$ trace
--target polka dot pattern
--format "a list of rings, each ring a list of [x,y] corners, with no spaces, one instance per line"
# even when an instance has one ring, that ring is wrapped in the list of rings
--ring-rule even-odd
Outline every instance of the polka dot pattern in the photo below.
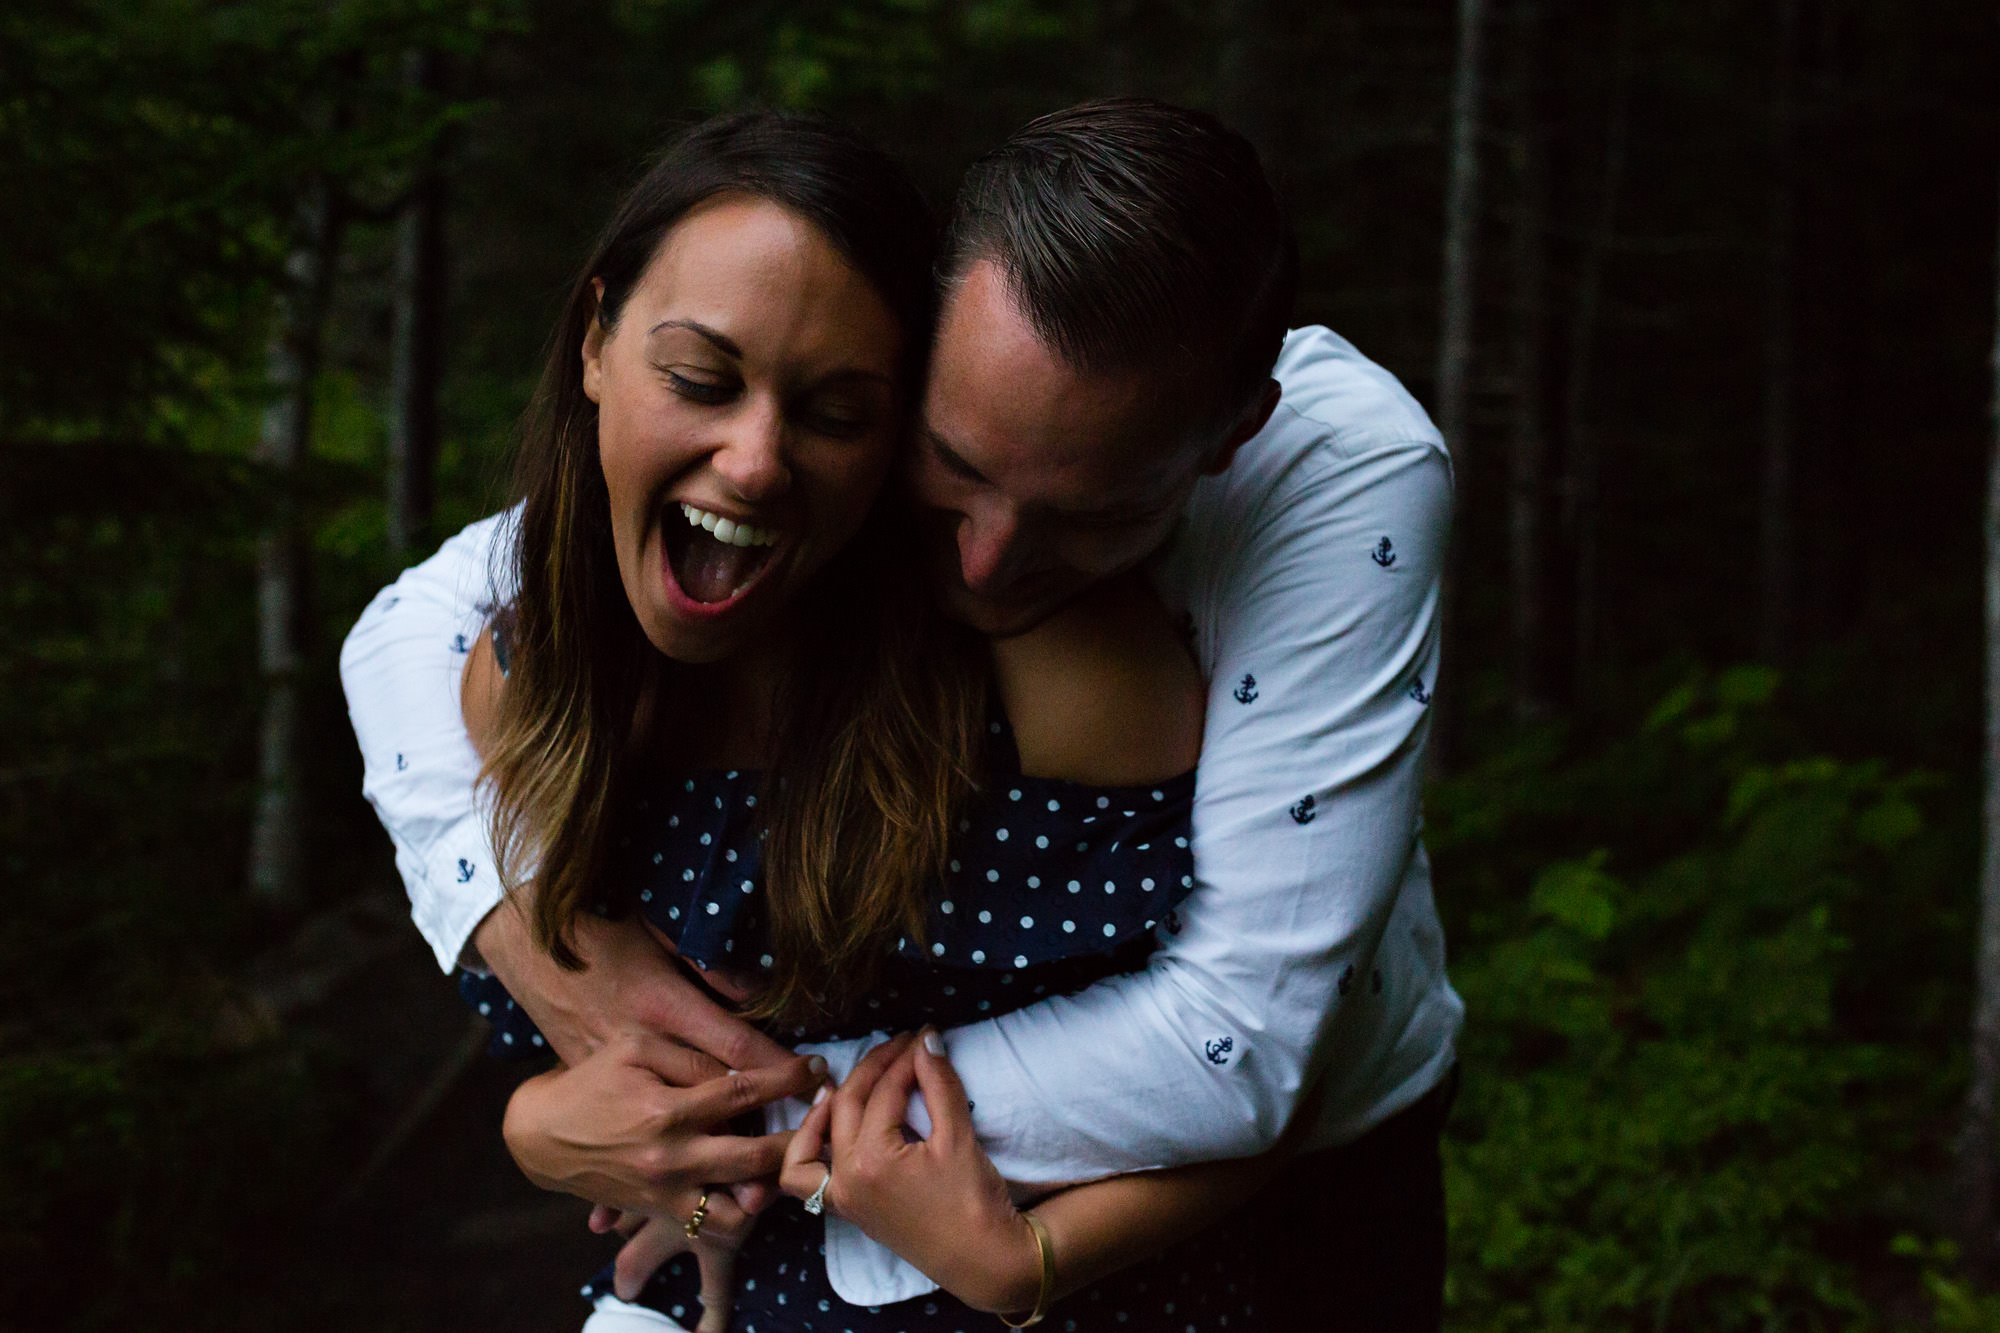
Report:
[[[748,1333],[980,1333],[1001,1327],[993,1315],[976,1312],[941,1291],[874,1308],[844,1303],[827,1282],[819,1255],[821,1224],[789,1199],[764,1215],[741,1252],[730,1328]],[[1041,1327],[1081,1333],[1268,1333],[1259,1313],[1251,1248],[1223,1227],[1170,1248],[1158,1258],[1133,1266],[1096,1285],[1055,1302]],[[668,1262],[638,1297],[638,1303],[663,1311],[691,1328],[701,1315],[696,1264],[683,1255]],[[608,1269],[584,1289],[590,1300],[611,1289]]]
[[[1187,835],[1194,775],[1143,788],[1103,788],[1031,778],[1005,762],[1003,779],[970,801],[922,937],[899,940],[862,1012],[847,1023],[786,1032],[790,1041],[975,1021],[1142,966],[1155,944],[1153,920],[1187,891],[1192,871]],[[759,968],[773,965],[765,946],[755,772],[658,775],[638,784],[606,870],[610,899],[594,908],[607,916],[640,910],[692,960],[728,960],[739,944]],[[740,1257],[732,1328],[868,1333],[943,1333],[991,1326],[996,1322],[941,1293],[870,1310],[844,1304],[825,1281],[822,1224],[788,1201],[764,1215]],[[1225,1231],[1190,1243],[1057,1304],[1047,1326],[1084,1331],[1165,1328],[1257,1330],[1248,1299],[1216,1282],[1182,1280],[1215,1269],[1239,1283],[1250,1269],[1249,1253]],[[461,975],[461,992],[496,1024],[495,1046],[511,1057],[541,1054],[539,1034],[494,979]],[[699,1285],[692,1261],[670,1261],[638,1299],[690,1326],[700,1317]],[[585,1290],[593,1295],[609,1289],[608,1269]],[[1011,759],[1011,737],[1002,730],[995,746]]]

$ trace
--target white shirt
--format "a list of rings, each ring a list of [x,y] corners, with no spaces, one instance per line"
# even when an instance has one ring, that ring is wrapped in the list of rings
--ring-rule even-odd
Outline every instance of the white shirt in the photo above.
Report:
[[[1349,1141],[1423,1096],[1450,1068],[1463,1008],[1445,977],[1443,940],[1418,832],[1423,751],[1437,671],[1441,582],[1452,508],[1450,462],[1434,425],[1395,379],[1327,329],[1291,333],[1274,372],[1283,394],[1273,418],[1221,475],[1203,479],[1153,575],[1169,608],[1188,617],[1210,693],[1193,817],[1196,882],[1146,969],[947,1034],[984,1146],[1007,1179],[1053,1183],[1258,1153],[1276,1141],[1306,1088],[1321,1087],[1320,1113],[1304,1147]],[[457,694],[463,655],[495,598],[494,553],[503,518],[476,523],[374,599],[343,647],[341,671],[365,763],[364,790],[391,834],[419,927],[448,968],[500,891],[472,787],[478,765],[460,720]],[[934,1290],[934,1283],[836,1218],[829,1220],[827,1261],[835,1291],[856,1304],[881,1304]],[[843,1075],[870,1041],[817,1046]]]

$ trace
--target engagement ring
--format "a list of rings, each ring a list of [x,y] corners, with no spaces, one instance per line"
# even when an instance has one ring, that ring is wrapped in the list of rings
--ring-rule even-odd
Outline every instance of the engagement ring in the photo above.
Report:
[[[804,1201],[804,1208],[808,1213],[816,1216],[822,1214],[824,1207],[824,1197],[831,1180],[831,1169],[826,1167],[826,1174],[818,1188],[808,1197]]]

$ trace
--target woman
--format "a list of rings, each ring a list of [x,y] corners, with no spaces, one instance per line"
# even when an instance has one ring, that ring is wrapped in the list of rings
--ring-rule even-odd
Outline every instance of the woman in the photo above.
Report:
[[[795,1038],[971,1019],[1137,967],[1188,879],[1187,821],[1203,691],[1196,670],[1140,579],[1109,585],[1032,632],[988,646],[941,619],[923,598],[907,513],[884,485],[919,386],[930,317],[929,229],[920,198],[886,159],[824,124],[763,115],[716,121],[681,138],[621,207],[570,300],[523,443],[517,598],[467,666],[466,719],[486,761],[505,876],[517,890],[536,867],[531,910],[540,940],[561,960],[578,913],[637,911],[718,990]],[[939,1052],[907,1037],[877,1050],[797,1136],[786,1187],[851,1215],[967,1302],[938,1297],[870,1311],[840,1306],[818,1263],[818,1219],[786,1207],[763,1220],[741,1255],[738,1314],[748,1326],[960,1327],[973,1307],[1041,1315],[1055,1289],[1083,1286],[1203,1221],[1249,1186],[1252,1171],[1211,1167],[1085,1186],[1022,1214],[976,1148],[964,1099]],[[1187,1327],[1246,1325],[1226,1236],[1203,1243],[1198,1276],[1181,1260],[1098,1283],[1070,1317],[1109,1327],[1160,1303]],[[703,1329],[722,1328],[727,1257],[748,1224],[726,1197],[703,1195],[672,1223],[702,1262]],[[524,1084],[509,1141],[527,1159],[536,1147],[519,1123],[559,1126],[563,1090],[581,1068]],[[677,1261],[632,1295],[679,1320],[697,1309],[694,1266]],[[933,1110],[932,1138],[899,1153],[903,1101],[920,1084]],[[534,1038],[490,982],[475,998],[521,1046]],[[635,1254],[658,1259],[681,1243],[657,1220]]]

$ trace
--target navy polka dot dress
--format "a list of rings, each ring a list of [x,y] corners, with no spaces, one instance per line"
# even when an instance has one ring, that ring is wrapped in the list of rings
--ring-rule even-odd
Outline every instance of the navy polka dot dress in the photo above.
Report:
[[[932,906],[924,941],[900,940],[873,993],[846,1021],[778,1033],[794,1042],[975,1022],[1143,965],[1160,932],[1178,930],[1174,907],[1193,885],[1189,830],[1194,774],[1144,787],[1097,787],[1020,775],[1007,729],[995,723],[993,779],[970,801],[953,843],[948,875]],[[607,868],[606,887],[641,910],[697,965],[753,973],[772,964],[763,944],[757,773],[734,771],[651,776],[638,782]],[[740,1256],[731,1328],[739,1333],[942,1333],[996,1327],[994,1319],[941,1292],[880,1307],[853,1307],[835,1295],[824,1274],[822,1221],[786,1199],[764,1214]],[[1250,1252],[1233,1220],[1055,1304],[1045,1326],[1079,1332],[1258,1330]],[[460,973],[463,998],[494,1022],[497,1055],[533,1054],[544,1049],[542,1038],[495,979]],[[683,1255],[665,1266],[637,1299],[691,1327],[701,1315],[696,1264]],[[608,1268],[584,1289],[593,1299],[611,1288]]]

